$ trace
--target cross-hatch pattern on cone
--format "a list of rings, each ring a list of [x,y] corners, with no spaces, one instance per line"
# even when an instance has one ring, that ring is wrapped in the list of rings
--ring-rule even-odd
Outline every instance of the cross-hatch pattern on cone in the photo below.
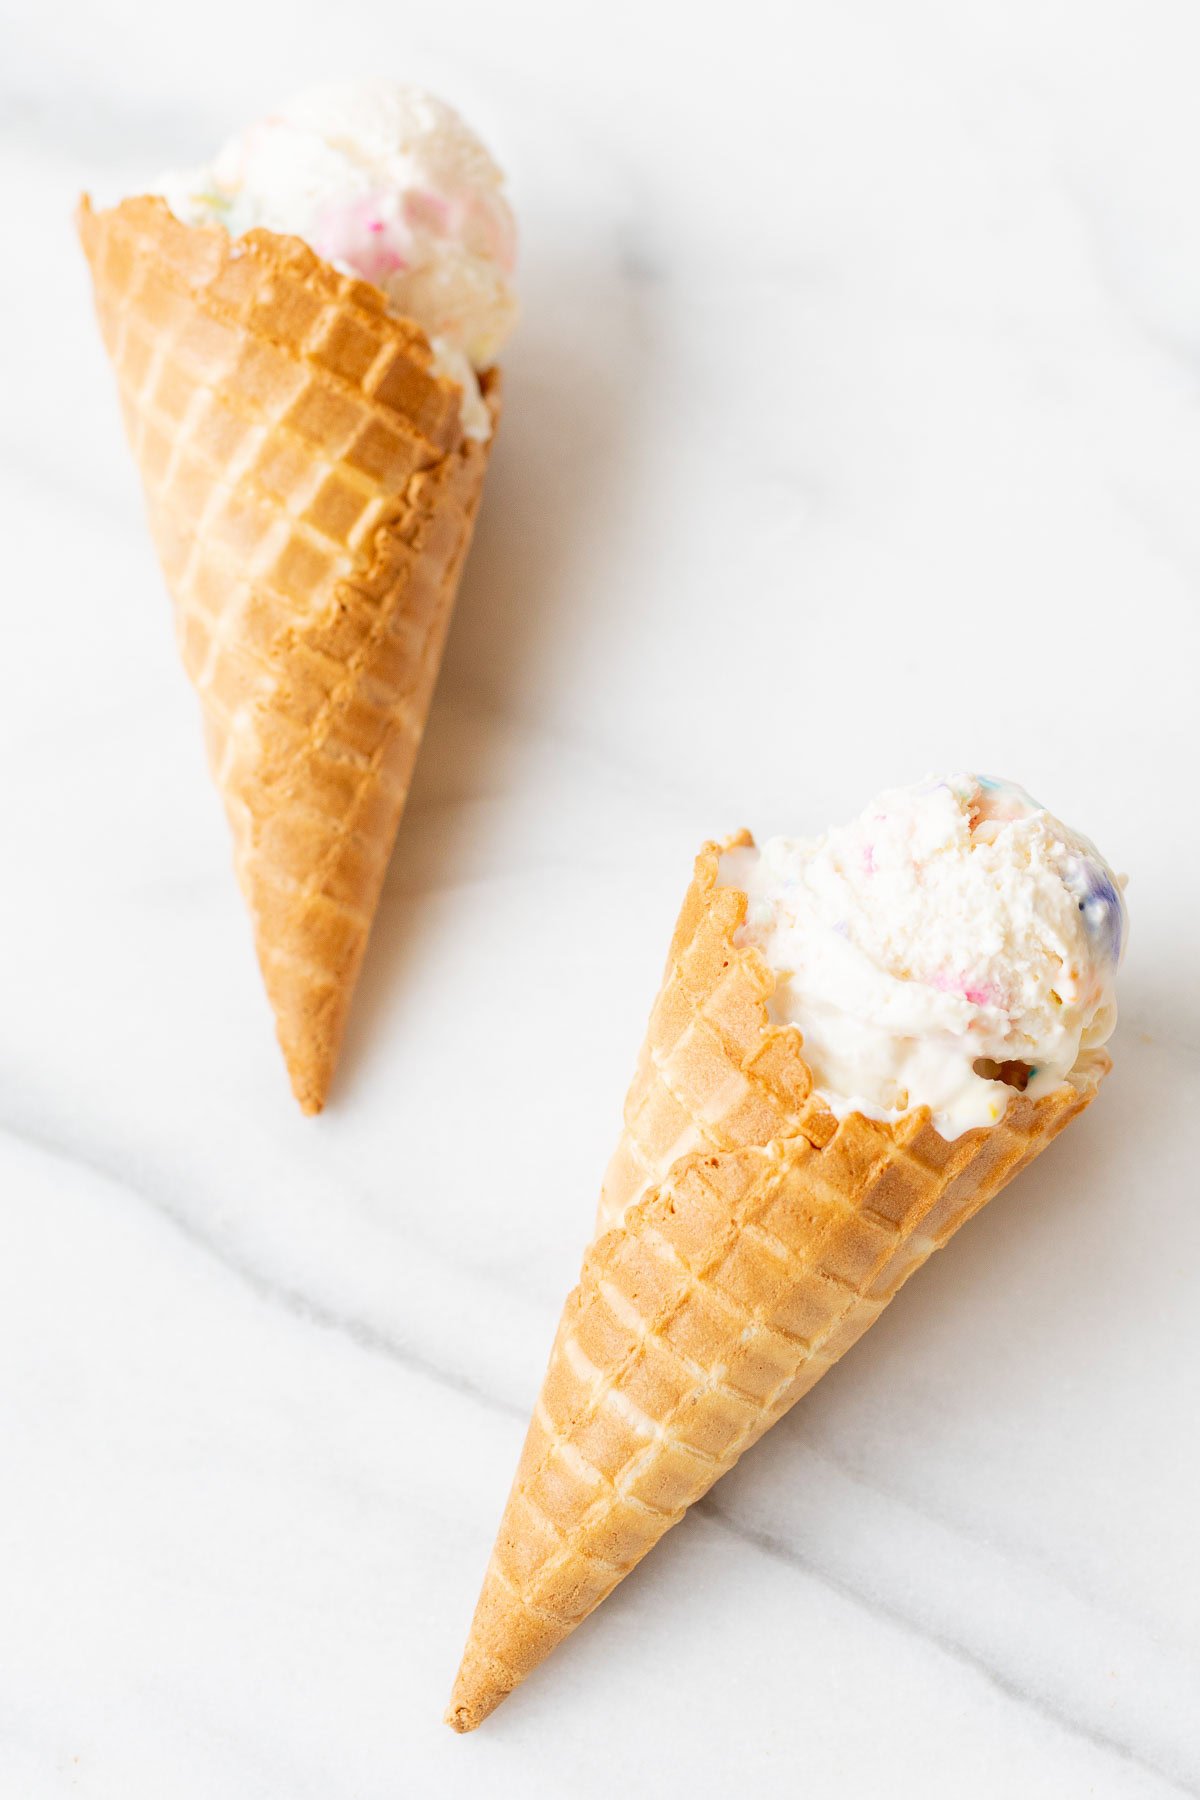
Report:
[[[626,1107],[626,1132],[606,1178],[599,1230],[564,1312],[480,1597],[446,1719],[459,1731],[474,1727],[580,1623],[662,1536],[861,1336],[912,1273],[1090,1102],[1108,1065],[1102,1056],[1086,1076],[1035,1102],[1016,1094],[999,1124],[945,1141],[921,1109],[890,1125],[852,1115],[839,1122],[816,1095],[795,1028],[771,1026],[766,1005],[773,979],[760,954],[733,941],[746,909],[744,895],[716,884],[722,846],[708,845],[697,860]]]
[[[324,1101],[426,721],[491,445],[462,437],[459,388],[437,375],[421,328],[387,314],[380,290],[337,273],[298,240],[258,230],[241,239],[176,221],[161,200],[143,197],[97,213],[84,200],[78,222],[158,554],[173,599],[183,661],[201,699],[209,759],[233,831],[236,869],[253,921],[257,951],[294,1091],[304,1111],[318,1111]],[[482,384],[495,424],[499,413],[499,377],[493,371]]]

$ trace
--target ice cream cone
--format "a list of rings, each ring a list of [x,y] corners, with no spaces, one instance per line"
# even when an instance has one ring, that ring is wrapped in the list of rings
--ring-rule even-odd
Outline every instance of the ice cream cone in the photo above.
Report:
[[[626,1132],[606,1182],[600,1227],[564,1311],[453,1692],[446,1721],[461,1732],[475,1728],[597,1605],[662,1536],[859,1338],[914,1270],[1090,1102],[1110,1062],[1095,1052],[1069,1081],[1036,1101],[1017,1092],[999,1123],[946,1141],[923,1108],[885,1125],[853,1113],[839,1122],[816,1095],[795,1027],[770,1024],[766,1004],[775,979],[758,950],[734,944],[747,898],[718,883],[720,846],[708,845],[697,860],[627,1106]]]
[[[317,1112],[324,1102],[424,728],[491,445],[463,436],[458,385],[437,375],[427,337],[413,321],[389,316],[380,289],[336,272],[298,239],[258,230],[233,240],[223,230],[180,223],[161,200],[142,196],[100,212],[83,199],[77,221],[162,568],[172,596],[183,658],[202,705],[210,764],[232,827],[238,877],[252,917],[257,951],[293,1089],[304,1112]],[[494,372],[482,379],[493,424],[499,412],[499,379]]]

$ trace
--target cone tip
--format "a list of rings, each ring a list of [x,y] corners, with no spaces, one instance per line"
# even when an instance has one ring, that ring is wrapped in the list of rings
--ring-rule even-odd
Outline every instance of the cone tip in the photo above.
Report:
[[[501,1682],[489,1671],[487,1659],[480,1659],[468,1650],[456,1678],[448,1707],[444,1715],[444,1722],[460,1735],[475,1730],[511,1693],[512,1681]]]
[[[336,1057],[325,1044],[308,1040],[297,1045],[286,1041],[283,1030],[279,1030],[279,1038],[292,1091],[302,1113],[310,1117],[319,1114],[324,1108],[332,1078]]]

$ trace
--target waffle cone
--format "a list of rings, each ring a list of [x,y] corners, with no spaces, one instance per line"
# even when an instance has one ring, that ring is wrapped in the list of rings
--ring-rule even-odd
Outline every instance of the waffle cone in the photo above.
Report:
[[[861,1336],[915,1269],[1089,1103],[1109,1065],[1104,1055],[1038,1101],[1015,1092],[1000,1123],[947,1142],[933,1128],[926,1108],[884,1125],[853,1114],[839,1122],[815,1095],[797,1029],[770,1025],[766,1003],[775,981],[759,951],[733,942],[747,906],[745,894],[718,885],[720,846],[709,844],[698,857],[629,1097],[625,1134],[606,1183],[600,1225],[564,1310],[446,1716],[457,1731],[472,1730],[600,1603],[659,1539]]]
[[[380,289],[339,274],[299,240],[257,230],[235,240],[220,230],[183,225],[158,198],[141,197],[97,213],[85,197],[77,214],[103,338],[115,370],[126,427],[143,483],[151,530],[173,603],[183,660],[201,701],[209,759],[232,828],[237,873],[253,922],[257,952],[293,1089],[306,1113],[323,1105],[425,724],[490,448],[462,436],[459,386],[437,376],[429,343],[415,322],[388,316]],[[494,371],[483,383],[495,423],[500,384]]]

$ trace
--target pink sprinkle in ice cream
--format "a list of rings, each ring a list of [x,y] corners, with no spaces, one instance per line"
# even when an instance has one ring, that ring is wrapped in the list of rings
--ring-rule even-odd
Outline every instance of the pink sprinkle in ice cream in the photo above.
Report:
[[[942,992],[960,995],[973,1005],[982,1007],[1002,1004],[1002,997],[995,985],[974,982],[964,973],[951,974],[945,971],[939,971],[929,978],[929,985]]]
[[[392,196],[382,192],[369,192],[347,200],[339,199],[326,206],[316,219],[311,240],[314,249],[329,261],[353,269],[368,280],[381,285],[388,276],[409,267],[413,246],[412,233],[405,219],[399,215]]]

